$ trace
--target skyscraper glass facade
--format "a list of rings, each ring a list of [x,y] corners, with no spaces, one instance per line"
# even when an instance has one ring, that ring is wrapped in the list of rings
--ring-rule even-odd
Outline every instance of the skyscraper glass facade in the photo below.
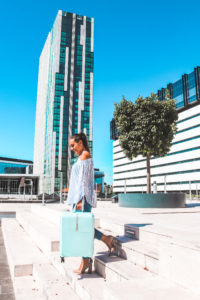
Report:
[[[199,99],[200,91],[200,68],[198,65],[197,67],[193,69],[195,70],[189,74],[186,74],[182,75],[182,78],[174,83],[169,83],[166,88],[162,88],[161,90],[158,90],[158,98],[162,101],[165,97],[167,88],[170,94],[171,98],[176,99],[177,103],[177,109],[179,109],[185,107],[189,104],[193,103]]]
[[[69,148],[68,143],[69,136],[75,133],[83,132],[87,135],[91,152],[92,150],[92,118],[93,96],[93,77],[94,55],[94,48],[93,44],[94,38],[94,19],[63,11],[59,11],[52,29],[48,36],[40,58],[40,63],[38,85],[35,139],[34,162],[34,173],[39,173],[43,178],[43,182],[40,190],[45,189],[46,193],[60,190],[60,178],[62,172],[63,180],[63,188],[68,186],[71,165],[75,162],[76,158]]]

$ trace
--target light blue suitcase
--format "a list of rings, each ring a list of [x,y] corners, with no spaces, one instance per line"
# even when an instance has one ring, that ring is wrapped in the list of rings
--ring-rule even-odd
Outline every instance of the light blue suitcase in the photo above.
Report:
[[[94,249],[94,217],[93,213],[89,212],[64,212],[61,217],[60,232],[60,252],[61,262],[64,262],[64,257],[92,257]]]

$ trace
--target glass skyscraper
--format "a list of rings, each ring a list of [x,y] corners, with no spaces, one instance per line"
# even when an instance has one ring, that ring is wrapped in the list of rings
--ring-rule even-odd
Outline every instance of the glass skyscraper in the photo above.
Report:
[[[69,136],[75,133],[84,132],[88,138],[90,150],[92,151],[92,138],[93,81],[94,49],[94,20],[95,19],[59,10],[52,29],[48,36],[40,57],[38,83],[35,133],[34,156],[34,173],[41,176],[40,185],[40,192],[44,190],[45,192],[50,193],[60,190],[60,183],[61,171],[63,176],[63,188],[68,187],[71,166],[76,159],[68,146],[68,140]]]

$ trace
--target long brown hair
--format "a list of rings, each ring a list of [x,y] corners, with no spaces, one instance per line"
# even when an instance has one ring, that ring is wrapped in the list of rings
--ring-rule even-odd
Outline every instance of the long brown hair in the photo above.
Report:
[[[83,145],[86,151],[87,150],[90,154],[89,144],[88,146],[87,135],[86,137],[85,133],[81,133],[83,132],[76,134],[75,134],[71,136],[70,135],[70,139],[75,139],[73,140],[77,143],[81,140],[83,143]]]

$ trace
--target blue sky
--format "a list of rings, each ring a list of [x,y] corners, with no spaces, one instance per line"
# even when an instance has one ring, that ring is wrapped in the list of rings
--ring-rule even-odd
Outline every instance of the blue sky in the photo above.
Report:
[[[142,0],[138,1],[130,0],[106,0],[96,1],[92,0],[62,1],[41,1],[5,1],[1,1],[0,8],[1,13],[0,22],[0,56],[1,60],[0,79],[0,156],[33,160],[34,135],[39,57],[45,42],[48,33],[51,29],[58,10],[61,9],[95,18],[95,48],[94,83],[94,127],[93,131],[94,143],[94,158],[95,166],[106,173],[105,182],[112,183],[112,143],[109,136],[109,123],[112,118],[114,107],[114,102],[119,102],[123,96],[134,101],[138,95],[148,96],[152,91],[156,92],[159,88],[164,87],[170,82],[176,81],[182,74],[191,72],[200,62],[199,14],[200,8],[200,1],[154,1]]]

